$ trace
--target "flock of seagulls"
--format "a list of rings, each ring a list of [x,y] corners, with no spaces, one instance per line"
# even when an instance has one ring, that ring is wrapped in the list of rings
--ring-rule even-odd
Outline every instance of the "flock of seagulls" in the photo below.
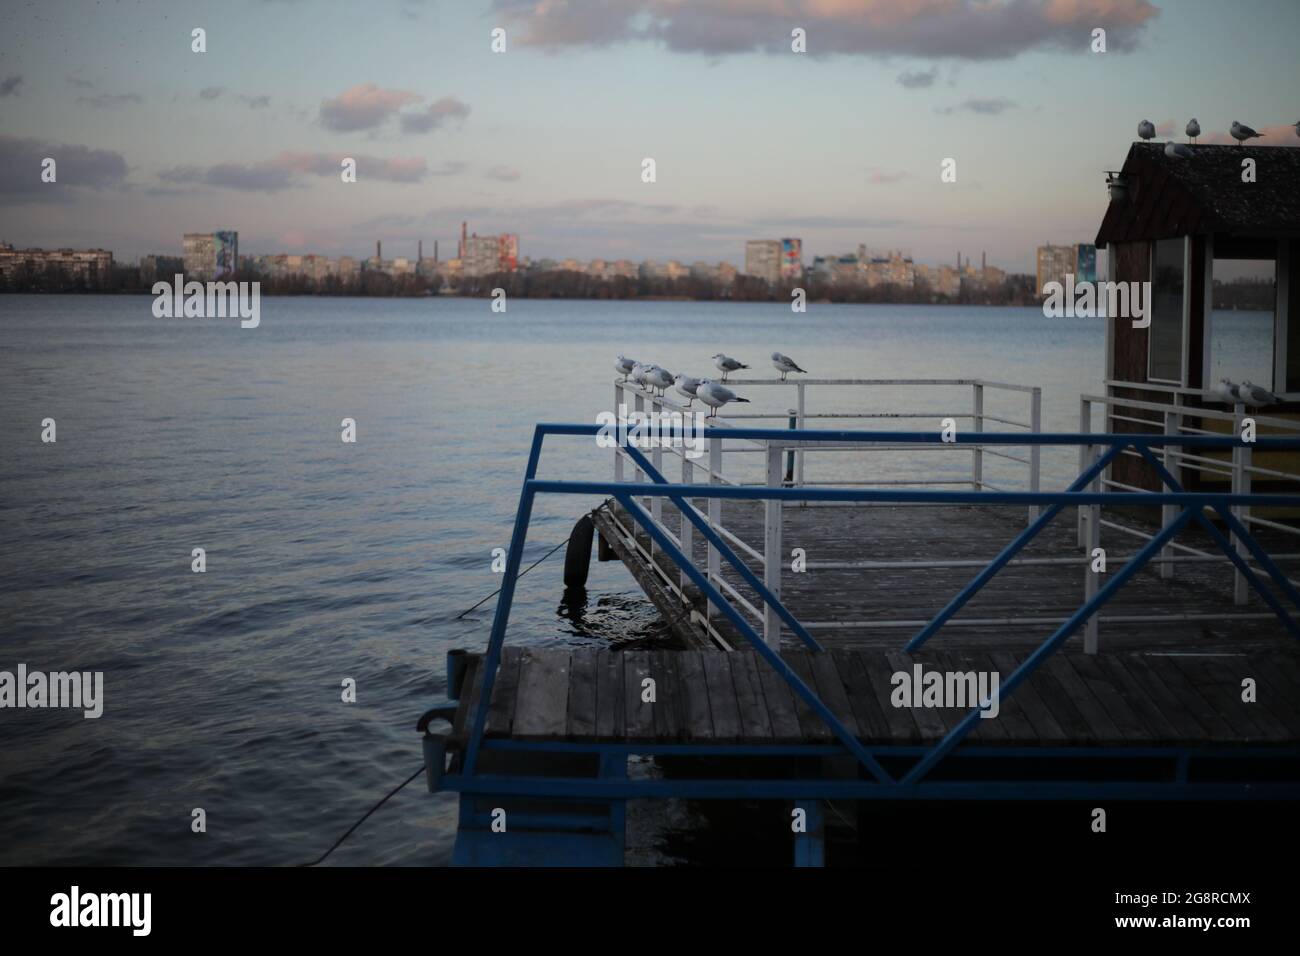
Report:
[[[729,373],[751,367],[721,352],[712,356],[715,367],[722,373],[721,381],[672,373],[654,363],[641,363],[620,354],[615,361],[615,370],[623,376],[623,381],[631,381],[663,396],[669,388],[675,386],[676,391],[687,399],[688,408],[696,398],[713,410],[708,417],[716,417],[718,410],[729,402],[748,403],[748,399],[742,398],[724,384]],[[771,356],[772,365],[781,375],[782,382],[790,372],[807,373],[792,358],[775,351]]]
[[[1240,144],[1255,138],[1260,138],[1264,135],[1246,125],[1234,120],[1230,127],[1230,135]],[[1165,144],[1164,152],[1166,156],[1172,159],[1192,159],[1195,153],[1186,145],[1170,141]],[[1137,129],[1138,135],[1143,141],[1151,141],[1157,134],[1156,127],[1150,120],[1144,119],[1139,122]],[[1201,128],[1197,118],[1192,118],[1184,129],[1190,143],[1194,144],[1201,134]],[[1294,125],[1298,137],[1300,135],[1300,121],[1297,121]]]
[[[1226,378],[1222,378],[1214,387],[1213,391],[1229,404],[1242,404],[1252,407],[1258,407],[1280,403],[1280,399],[1268,390],[1253,384],[1247,380],[1239,384],[1235,384]]]

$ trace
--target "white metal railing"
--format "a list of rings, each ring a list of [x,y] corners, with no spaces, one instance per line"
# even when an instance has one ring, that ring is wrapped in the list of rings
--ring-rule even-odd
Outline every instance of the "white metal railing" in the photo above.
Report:
[[[1189,403],[1193,400],[1222,402],[1220,397],[1204,390],[1107,380],[1107,396],[1082,395],[1080,401],[1080,433],[1091,433],[1094,406],[1102,409],[1101,431],[1110,432],[1119,421],[1149,433],[1205,435],[1242,434],[1243,419],[1252,418],[1260,435],[1300,435],[1300,420],[1260,414],[1237,403],[1230,412]],[[1250,443],[1245,442],[1233,447],[1230,460],[1168,446],[1162,451],[1162,465],[1182,484],[1192,475],[1227,481],[1232,494],[1249,494],[1254,477],[1300,483],[1300,472],[1256,465]],[[1102,528],[1147,541],[1155,535],[1120,520],[1104,518],[1098,505],[1078,509],[1078,541],[1088,554],[1100,546]],[[1230,562],[1226,555],[1206,551],[1183,543],[1170,542],[1152,562],[1159,565],[1161,577],[1172,578],[1176,564]],[[1250,507],[1236,507],[1233,514],[1247,527],[1256,526],[1293,536],[1300,536],[1300,528],[1252,514]],[[1147,490],[1114,479],[1109,465],[1091,487],[1133,491]],[[1249,585],[1244,575],[1233,567],[1233,604],[1248,604]],[[1122,397],[1113,394],[1118,389],[1168,396],[1165,401]],[[1254,564],[1254,559],[1236,535],[1232,536],[1234,548],[1247,563]],[[1095,617],[1085,632],[1085,643],[1095,645],[1098,636]],[[1080,448],[1080,468],[1093,462],[1094,449]],[[1175,518],[1172,507],[1162,508],[1162,528]],[[1223,423],[1219,429],[1191,425],[1188,420]],[[1273,554],[1274,560],[1300,559],[1300,553]],[[1096,587],[1096,575],[1086,575],[1088,596]],[[1232,618],[1259,616],[1240,614]],[[1137,452],[1124,453],[1139,458]]]
[[[1016,480],[1012,470],[1023,465],[1025,490],[1040,491],[1041,473],[1040,445],[1028,446],[1028,456],[982,444],[878,445],[798,442],[797,433],[811,422],[834,421],[837,426],[855,427],[852,422],[912,420],[940,424],[944,418],[966,423],[976,432],[984,432],[986,423],[1042,432],[1042,397],[1041,388],[976,379],[736,379],[727,381],[756,400],[754,389],[795,389],[794,406],[777,412],[737,405],[727,415],[709,419],[709,426],[720,428],[761,425],[763,421],[785,421],[791,431],[791,441],[708,439],[706,457],[692,458],[687,449],[655,444],[648,453],[652,464],[662,475],[665,452],[681,458],[681,483],[690,485],[702,479],[711,484],[805,487],[828,486],[967,486],[977,490],[1007,490],[1005,484]],[[935,478],[887,477],[882,474],[810,476],[805,460],[808,451],[873,453],[936,451],[971,455],[970,472]],[[709,526],[747,559],[762,567],[763,584],[779,598],[783,563],[782,534],[782,501],[765,501],[763,545],[761,552],[722,524],[720,499],[708,499],[706,516]],[[883,410],[884,404],[864,410],[863,394],[922,388],[970,388],[970,406],[941,411]],[[774,646],[779,642],[780,620],[773,608],[753,604],[722,576],[720,555],[711,544],[707,546],[706,571],[708,580],[731,598],[763,628],[764,639]],[[701,410],[628,381],[614,382],[614,408],[643,413],[693,413]],[[690,607],[684,572],[675,581],[655,561],[657,546],[638,543],[631,527],[620,525],[621,534],[642,554],[672,593]],[[683,518],[677,532],[663,524],[663,497],[645,501],[653,521],[688,555],[692,555],[693,527]],[[851,388],[855,407],[809,409],[808,397]],[[626,481],[626,463],[631,461],[633,482],[646,478],[622,447],[614,448],[614,481]],[[742,469],[723,465],[735,455],[762,455],[762,473],[745,475]],[[722,647],[727,643],[712,624],[716,609],[709,602],[702,616],[692,608],[692,615]],[[908,564],[932,568],[974,566],[968,561],[939,559]],[[985,456],[1012,463],[1001,467],[997,485],[987,479]],[[868,568],[872,562],[819,562],[809,568],[830,569]],[[1017,396],[1028,404],[1022,420],[1004,406]],[[872,507],[869,503],[802,504],[798,507]],[[847,622],[813,622],[808,627],[849,626]],[[994,411],[985,402],[996,393],[1002,400]],[[1031,507],[1029,521],[1038,516]]]

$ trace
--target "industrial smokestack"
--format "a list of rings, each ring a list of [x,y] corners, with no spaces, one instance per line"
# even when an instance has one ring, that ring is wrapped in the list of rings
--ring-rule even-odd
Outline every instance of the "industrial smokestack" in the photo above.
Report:
[[[376,258],[382,262],[382,241],[377,240],[376,245]]]
[[[422,263],[423,258],[422,251],[422,240],[419,240],[417,246],[417,263]]]
[[[982,252],[982,271],[986,271],[987,267],[986,252]]]
[[[439,260],[438,246],[438,242],[439,241],[435,240],[434,253],[434,261],[436,265]]]

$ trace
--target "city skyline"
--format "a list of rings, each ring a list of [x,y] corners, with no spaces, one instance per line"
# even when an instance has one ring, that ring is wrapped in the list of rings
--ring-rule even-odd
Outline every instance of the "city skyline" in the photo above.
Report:
[[[823,0],[773,5],[705,0],[686,6],[665,2],[431,4],[391,0],[360,17],[345,4],[234,3],[220,20],[196,3],[14,10],[0,47],[0,239],[18,246],[108,248],[122,261],[174,250],[180,232],[238,229],[245,253],[359,255],[381,237],[391,254],[414,258],[419,240],[454,249],[461,220],[478,222],[480,234],[519,233],[527,257],[742,262],[746,240],[801,235],[804,249],[828,254],[858,247],[911,249],[917,261],[940,263],[983,252],[1012,272],[1033,273],[1035,249],[1046,242],[1090,242],[1106,202],[1103,170],[1119,166],[1140,118],[1152,118],[1169,139],[1195,114],[1213,142],[1235,117],[1267,132],[1263,145],[1286,145],[1279,124],[1293,122],[1287,45],[1300,19],[1294,3],[1253,3],[1277,28],[1255,37],[1248,17],[1210,4],[1158,5],[1139,0],[1065,0],[1044,4]],[[1225,59],[1234,44],[1248,42],[1258,66],[1227,87],[1194,63]],[[44,156],[60,158],[58,182],[39,181]],[[342,157],[357,159],[357,183],[340,181]],[[790,31],[807,30],[807,54],[790,52]],[[1107,29],[1107,53],[1088,49],[1094,27]],[[191,28],[205,28],[207,53],[191,52]],[[941,160],[957,160],[957,182],[940,182]],[[490,32],[505,29],[507,52],[492,53]],[[1089,107],[1107,100],[1133,103],[1131,113]],[[645,157],[656,159],[656,182],[641,181]]]

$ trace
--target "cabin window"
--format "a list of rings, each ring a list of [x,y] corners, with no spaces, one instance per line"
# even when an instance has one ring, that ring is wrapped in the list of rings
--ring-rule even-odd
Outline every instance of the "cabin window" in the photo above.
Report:
[[[1156,240],[1152,257],[1151,320],[1149,331],[1149,379],[1182,384],[1183,375],[1184,293],[1186,242],[1184,238]]]
[[[1211,388],[1224,378],[1236,383],[1249,381],[1271,389],[1274,385],[1276,270],[1275,262],[1270,259],[1216,259],[1212,268],[1212,306],[1207,340],[1209,351],[1206,387]],[[1288,377],[1295,382],[1292,364],[1300,365],[1300,357],[1293,353],[1288,359]]]

